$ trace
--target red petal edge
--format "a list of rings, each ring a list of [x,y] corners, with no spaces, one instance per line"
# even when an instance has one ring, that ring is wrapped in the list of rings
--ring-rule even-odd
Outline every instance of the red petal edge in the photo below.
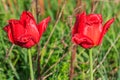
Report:
[[[105,23],[105,24],[102,31],[98,44],[98,45],[101,44],[103,37],[106,33],[110,27],[110,25],[114,22],[114,18],[113,18],[109,20]]]
[[[72,36],[80,31],[83,31],[81,29],[83,29],[85,25],[84,23],[85,23],[85,19],[86,19],[86,12],[82,12],[81,14],[78,14],[76,15],[76,21],[75,21],[75,24],[74,27],[72,28]],[[79,25],[80,22],[80,25]],[[79,30],[80,29],[80,30]]]
[[[46,29],[49,22],[50,22],[51,18],[52,17],[48,17],[46,18],[40,22],[37,26],[38,30],[40,34],[40,37]]]
[[[85,21],[89,24],[98,23],[102,23],[102,15],[98,14],[91,14],[87,15],[86,19],[87,17],[87,21]]]
[[[26,11],[23,11],[20,17],[20,20],[22,24],[23,22],[29,20],[27,19],[32,19],[35,23],[35,20],[33,16],[30,12]]]
[[[9,25],[7,25],[2,29],[5,30],[7,33],[8,37],[10,41],[10,42],[14,43],[13,36],[12,37],[11,29]]]
[[[79,34],[75,34],[73,38],[72,36],[72,42],[76,43],[78,45],[82,46],[82,47],[87,49],[90,48],[94,47],[94,44],[92,40],[86,36],[82,35],[84,36],[80,36]]]

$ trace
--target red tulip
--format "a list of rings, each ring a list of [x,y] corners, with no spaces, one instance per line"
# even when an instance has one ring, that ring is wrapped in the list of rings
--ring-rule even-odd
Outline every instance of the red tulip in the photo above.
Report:
[[[84,48],[89,48],[99,45],[101,42],[103,37],[109,28],[112,23],[114,22],[114,18],[111,19],[106,22],[104,26],[102,26],[102,16],[99,14],[92,14],[86,15],[86,14],[84,11],[82,14],[78,14],[76,17],[76,21],[74,26],[72,30],[72,42],[73,42],[83,47]]]
[[[22,47],[29,48],[33,46],[38,43],[44,31],[45,31],[49,21],[50,21],[50,17],[46,18],[43,20],[38,24],[36,24],[36,22],[33,16],[30,12],[24,11],[21,16],[20,19],[21,20],[17,20],[13,19],[9,20],[9,21],[8,25],[4,27],[4,30],[7,32],[8,36],[8,37],[10,41],[11,42]]]

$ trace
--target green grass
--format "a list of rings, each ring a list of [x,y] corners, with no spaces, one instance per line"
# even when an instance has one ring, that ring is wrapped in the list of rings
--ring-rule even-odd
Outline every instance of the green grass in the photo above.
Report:
[[[62,13],[62,15],[56,26],[54,31],[46,47],[47,48],[43,48],[52,30],[57,19],[61,9],[63,5],[63,3],[59,6],[58,7],[57,0],[50,0],[50,3],[48,3],[48,0],[44,0],[45,2],[45,15],[39,15],[39,17],[38,21],[40,21],[50,15],[52,19],[46,31],[43,35],[41,39],[39,44],[41,45],[40,49],[41,53],[41,63],[40,68],[41,66],[41,72],[42,76],[46,76],[50,73],[52,74],[45,79],[48,80],[69,80],[69,71],[71,52],[71,47],[72,45],[70,33],[71,33],[71,29],[69,25],[70,21],[70,15],[72,18],[72,25],[74,25],[75,19],[75,14],[80,10],[84,10],[89,14],[91,11],[91,0],[82,0],[82,5],[85,7],[80,7],[82,8],[76,10],[76,12],[73,10],[76,8],[76,4],[75,0],[67,0],[65,7]],[[19,19],[20,15],[24,10],[30,10],[36,18],[35,13],[33,13],[35,9],[36,8],[32,6],[32,1],[30,0],[9,0],[11,4],[12,5],[7,6],[7,0],[0,0],[0,80],[29,80],[30,78],[29,65],[28,53],[27,49],[23,48],[20,47],[15,45],[12,50],[11,54],[9,55],[8,59],[5,59],[6,53],[10,48],[13,45],[9,41],[6,34],[3,30],[3,27],[8,23],[6,22],[10,19]],[[94,72],[94,80],[120,80],[120,38],[118,39],[116,38],[120,36],[120,3],[115,3],[114,0],[98,0],[98,4],[95,10],[95,13],[102,14],[103,18],[103,24],[109,19],[113,17],[115,17],[115,22],[111,26],[111,27],[105,36],[101,45],[93,48],[93,61],[94,65],[93,68],[95,69],[98,64],[103,60],[103,62],[99,68]],[[90,79],[89,70],[90,70],[89,63],[89,56],[88,52],[90,51],[84,49],[79,46],[77,48],[77,52],[75,66],[75,75],[74,80],[88,80]],[[34,46],[31,50],[33,61],[33,62],[34,75],[37,80],[37,70],[37,46]],[[46,73],[45,72],[54,64],[56,64]],[[104,61],[103,59],[107,53],[108,50],[109,52]],[[63,55],[67,55],[62,60],[61,57],[63,56]],[[13,4],[15,3],[12,1],[17,1],[17,4]],[[6,1],[4,5],[2,1]],[[61,58],[60,62],[56,63]],[[62,41],[64,41],[64,45],[63,42]],[[65,46],[66,43],[67,46]],[[4,7],[6,6],[7,8]]]

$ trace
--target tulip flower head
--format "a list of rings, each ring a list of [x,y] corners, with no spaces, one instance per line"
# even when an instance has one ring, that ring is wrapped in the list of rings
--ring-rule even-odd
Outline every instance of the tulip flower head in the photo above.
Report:
[[[102,16],[99,14],[92,14],[86,15],[86,13],[84,12],[82,13],[77,15],[76,17],[76,21],[74,26],[72,30],[72,42],[73,42],[83,47],[84,48],[91,48],[100,44],[105,34],[108,30],[110,26],[114,21],[114,18],[111,19],[106,22],[104,26],[102,24]]]
[[[38,43],[44,31],[45,31],[50,20],[50,17],[46,18],[43,20],[38,24],[36,22],[33,16],[30,12],[24,11],[21,16],[20,19],[20,20],[13,19],[9,20],[8,26],[7,24],[4,28],[4,30],[7,32],[8,36],[8,37],[10,41],[11,42],[22,47],[29,48],[33,46]]]

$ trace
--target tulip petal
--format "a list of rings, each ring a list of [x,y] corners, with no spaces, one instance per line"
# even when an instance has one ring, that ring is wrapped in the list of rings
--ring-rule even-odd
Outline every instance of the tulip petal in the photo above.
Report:
[[[35,20],[33,16],[30,12],[26,11],[23,11],[23,12],[20,17],[21,24],[22,22],[25,26],[26,25],[27,21],[28,23],[31,18],[35,24]]]
[[[102,23],[102,15],[98,14],[89,14],[90,15],[86,15],[88,16],[86,17],[87,19],[86,23],[90,25],[94,23]]]
[[[30,34],[32,37],[35,43],[38,43],[40,38],[40,35],[38,30],[36,26],[37,26],[35,22],[34,24],[34,22],[31,18],[29,21],[29,22],[26,23],[26,29],[27,33],[25,34]]]
[[[37,26],[38,30],[40,34],[41,37],[43,33],[46,29],[47,27],[47,26],[51,19],[52,18],[48,17],[46,18],[40,22]]]
[[[32,36],[28,34],[27,35],[23,35],[19,37],[19,39],[16,44],[23,47],[28,48],[29,48],[36,44],[34,41],[33,39],[32,41]]]
[[[100,44],[102,41],[103,37],[106,33],[110,27],[110,25],[114,22],[114,18],[113,18],[109,20],[105,23],[105,24],[102,31],[98,44]]]
[[[12,34],[11,29],[9,25],[8,25],[3,28],[6,32],[7,32],[9,40],[10,40],[10,42],[14,43],[14,42]]]
[[[82,13],[77,15],[76,17],[76,21],[74,26],[72,30],[72,35],[75,35],[73,34],[80,32],[81,34],[84,30],[86,18],[86,12],[84,12]]]
[[[21,43],[26,43],[32,39],[32,36],[28,34],[26,35],[21,35],[18,39],[17,41]]]
[[[25,44],[22,44],[22,47],[29,48],[30,48],[36,44],[31,40]]]
[[[39,41],[40,37],[39,32],[37,28],[37,25],[33,16],[30,12],[24,11],[22,14],[20,19],[21,23],[23,23],[25,28],[27,32],[27,33],[24,34],[30,34],[32,37],[35,43],[37,43]]]
[[[14,41],[18,39],[21,35],[25,33],[25,30],[22,24],[17,20],[9,20],[9,24],[11,29]]]
[[[94,24],[90,25],[86,24],[86,26],[83,33],[84,33],[84,35],[90,38],[94,43],[94,45],[97,45],[102,32],[102,30],[103,28],[101,23],[97,23],[99,24]]]
[[[90,48],[94,46],[94,44],[92,40],[86,36],[78,34],[75,34],[72,38],[72,42],[73,42],[80,45],[84,48]]]
[[[103,34],[105,34],[108,30],[110,26],[114,21],[114,18],[113,18],[109,20],[105,23],[105,24],[103,28]]]

